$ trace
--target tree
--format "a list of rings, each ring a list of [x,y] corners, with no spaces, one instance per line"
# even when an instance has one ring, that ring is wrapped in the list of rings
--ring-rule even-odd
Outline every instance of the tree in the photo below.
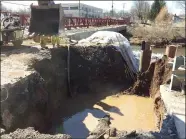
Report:
[[[16,12],[20,14],[30,14],[30,8],[25,8],[23,9],[19,9],[14,12]]]
[[[186,5],[185,1],[177,1],[177,5],[183,10],[185,10],[185,3]]]
[[[150,10],[150,4],[146,1],[136,1],[135,0],[134,5],[131,9],[131,14],[134,18],[135,16],[138,17],[141,21],[149,19],[148,18],[148,17]]]
[[[11,12],[12,10],[6,7],[2,4],[1,3],[1,8],[2,12]]]
[[[154,20],[159,13],[161,9],[165,6],[166,6],[166,5],[165,1],[161,0],[155,0],[152,5],[151,7],[150,14],[150,19],[153,20]]]

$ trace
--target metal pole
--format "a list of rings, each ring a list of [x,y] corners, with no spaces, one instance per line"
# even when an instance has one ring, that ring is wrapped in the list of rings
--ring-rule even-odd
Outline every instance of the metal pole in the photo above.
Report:
[[[0,1],[0,31],[1,29],[1,18],[2,14],[1,16],[2,9],[2,5],[1,0]]]
[[[80,16],[80,0],[79,1],[79,18]]]
[[[124,13],[125,3],[123,3],[123,16],[124,18]]]
[[[1,0],[0,1],[0,47],[2,44],[1,45],[2,41],[2,34],[1,29],[2,31],[1,26],[1,18],[2,14],[1,16],[2,10],[2,5]]]
[[[112,1],[112,18],[114,16],[113,5],[113,0]]]

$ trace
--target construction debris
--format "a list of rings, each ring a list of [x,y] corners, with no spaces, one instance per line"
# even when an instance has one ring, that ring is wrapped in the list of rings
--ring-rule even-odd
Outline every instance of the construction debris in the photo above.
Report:
[[[37,131],[35,131],[33,127],[29,127],[25,129],[18,129],[15,131],[9,134],[5,134],[1,136],[1,139],[29,139],[27,138],[32,139],[37,139],[35,138],[40,139],[71,139],[71,136],[70,135],[60,134],[54,135],[46,134],[42,134]]]

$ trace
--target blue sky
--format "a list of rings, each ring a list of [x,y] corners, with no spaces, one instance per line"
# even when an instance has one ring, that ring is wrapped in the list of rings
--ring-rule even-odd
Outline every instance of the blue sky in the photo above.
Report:
[[[94,6],[100,8],[104,9],[105,10],[111,10],[112,1],[79,1],[82,3]],[[30,8],[27,6],[18,5],[6,3],[7,2],[13,3],[29,5],[32,3],[35,4],[37,4],[37,1],[7,1],[1,3],[5,6],[14,10],[21,8]],[[114,9],[118,10],[122,10],[123,9],[123,5],[125,5],[124,8],[125,11],[129,11],[131,8],[134,2],[135,1],[116,1],[114,0]],[[184,11],[181,10],[176,3],[176,1],[166,1],[169,12],[175,14],[184,14]],[[57,3],[69,3],[80,2],[78,1],[72,1],[68,0],[70,1],[54,1]],[[149,1],[149,2],[151,5],[153,1]]]

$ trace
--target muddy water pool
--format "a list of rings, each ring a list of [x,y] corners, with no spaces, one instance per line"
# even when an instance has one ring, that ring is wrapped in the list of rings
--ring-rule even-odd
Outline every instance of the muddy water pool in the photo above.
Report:
[[[157,130],[155,120],[156,118],[153,111],[153,100],[154,99],[135,96],[127,95],[117,97],[113,96],[106,97],[105,99],[98,102],[93,106],[93,109],[85,109],[85,110],[78,113],[77,113],[70,118],[66,120],[64,120],[63,124],[60,125],[62,126],[55,127],[56,132],[59,133],[65,133],[70,135],[74,138],[83,138],[87,137],[90,131],[93,131],[98,123],[98,119],[103,117],[108,112],[111,116],[111,127],[115,127],[119,130],[124,130],[129,131],[134,130],[153,131]]]

